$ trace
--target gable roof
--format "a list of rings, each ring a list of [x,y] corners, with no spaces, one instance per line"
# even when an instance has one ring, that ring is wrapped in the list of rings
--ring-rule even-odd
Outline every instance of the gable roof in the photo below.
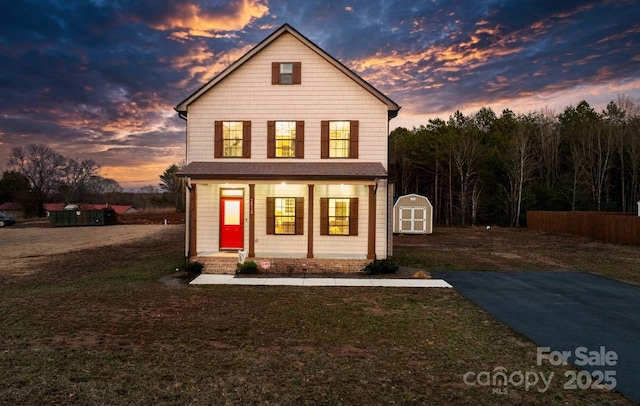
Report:
[[[353,80],[374,96],[387,105],[389,119],[396,117],[400,108],[400,106],[393,101],[336,59],[323,50],[288,24],[283,25],[244,55],[226,68],[180,103],[174,108],[182,118],[186,118],[188,105],[194,102],[200,97],[261,51],[268,46],[283,34],[289,33],[324,59]]]

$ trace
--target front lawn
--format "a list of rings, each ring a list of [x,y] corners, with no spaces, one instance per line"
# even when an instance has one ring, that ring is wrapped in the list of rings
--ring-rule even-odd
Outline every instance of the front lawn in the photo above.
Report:
[[[565,369],[536,363],[536,346],[500,323],[450,289],[254,287],[240,286],[192,286],[167,283],[176,267],[181,266],[183,233],[176,233],[163,241],[141,241],[129,245],[55,256],[34,276],[5,279],[0,294],[0,404],[230,404],[326,405],[425,404],[632,404],[619,394],[605,390],[565,390]],[[463,380],[464,373],[493,373],[501,371],[514,378],[508,386],[484,385],[477,379]],[[542,381],[526,389],[524,384],[516,385],[518,373],[554,374],[549,389],[542,393]]]

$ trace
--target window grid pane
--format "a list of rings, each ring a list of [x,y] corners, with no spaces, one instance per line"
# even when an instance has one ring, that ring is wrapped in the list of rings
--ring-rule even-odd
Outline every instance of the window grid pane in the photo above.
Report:
[[[295,234],[295,198],[275,198],[275,234],[289,234],[291,235]]]
[[[296,127],[296,122],[276,122],[276,136],[276,157],[295,157],[295,149]]]
[[[242,157],[243,124],[243,122],[223,122],[223,132],[222,136],[223,140],[223,157]]]
[[[280,84],[292,84],[293,82],[293,64],[291,63],[281,63],[280,66]]]
[[[329,157],[334,158],[348,158],[350,155],[349,151],[350,143],[350,121],[333,121],[329,123]]]
[[[349,235],[349,217],[350,199],[329,199],[329,235]]]

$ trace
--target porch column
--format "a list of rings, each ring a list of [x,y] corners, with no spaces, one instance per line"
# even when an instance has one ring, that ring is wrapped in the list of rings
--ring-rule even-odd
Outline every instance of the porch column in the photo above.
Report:
[[[308,239],[307,258],[314,258],[313,249],[314,222],[313,220],[314,218],[314,184],[308,184],[308,210],[307,208],[308,214]]]
[[[368,202],[369,215],[368,216],[368,242],[367,259],[375,260],[376,256],[375,252],[376,228],[376,206],[375,185],[368,185],[369,192],[368,197],[369,197]]]
[[[192,184],[191,187],[189,199],[189,224],[189,252],[188,254],[189,258],[197,256],[197,203],[196,184]]]
[[[249,184],[249,203],[250,207],[249,216],[249,244],[248,257],[255,257],[255,184]]]

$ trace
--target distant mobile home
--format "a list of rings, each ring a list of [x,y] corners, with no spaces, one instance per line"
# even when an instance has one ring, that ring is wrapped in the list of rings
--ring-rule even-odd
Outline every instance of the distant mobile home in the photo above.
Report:
[[[433,230],[433,206],[427,197],[416,194],[408,194],[398,198],[394,204],[393,217],[393,232],[399,234],[432,234]]]

